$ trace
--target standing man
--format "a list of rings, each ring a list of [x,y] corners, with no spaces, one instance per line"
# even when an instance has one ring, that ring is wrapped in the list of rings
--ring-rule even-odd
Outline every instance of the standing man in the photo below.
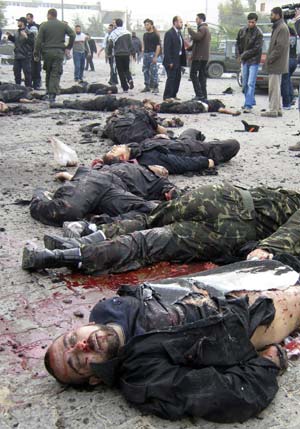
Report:
[[[95,71],[93,60],[93,56],[94,52],[95,54],[97,53],[97,49],[96,45],[95,40],[91,38],[91,37],[88,33],[86,34],[87,38],[87,43],[89,47],[90,55],[86,51],[86,65],[85,70],[88,70],[89,66],[90,66],[91,71]]]
[[[41,61],[35,62],[34,58],[32,53],[31,67],[31,71],[32,87],[36,90],[40,89],[41,85]],[[33,33],[35,39],[36,39],[39,29],[39,25],[34,21],[34,17],[32,13],[27,13],[26,15],[27,25],[27,29],[32,33]]]
[[[25,81],[25,87],[31,87],[31,61],[34,44],[34,34],[27,29],[26,28],[27,22],[25,17],[22,17],[17,20],[18,29],[13,36],[11,33],[6,33],[9,41],[13,42],[15,44],[14,53],[14,64],[13,68],[15,80],[15,84],[21,84],[21,74],[23,69]]]
[[[282,74],[288,72],[289,54],[289,30],[283,19],[282,9],[280,7],[276,7],[271,10],[271,21],[273,24],[271,39],[265,64],[265,68],[269,75],[268,92],[269,90],[269,111],[263,112],[262,111],[261,116],[266,117],[275,117],[282,116],[281,101],[281,82]]]
[[[178,100],[177,95],[179,89],[181,78],[181,67],[186,66],[186,56],[184,44],[184,41],[182,37],[181,30],[183,26],[183,22],[181,17],[175,16],[173,19],[173,27],[166,32],[164,39],[164,57],[163,64],[166,70],[167,74],[167,79],[163,96],[164,100],[174,99]]]
[[[109,85],[118,85],[118,79],[116,70],[115,59],[112,51],[109,55],[108,50],[108,40],[110,35],[114,28],[113,24],[109,24],[108,28],[103,41],[102,47],[98,53],[98,57],[100,57],[102,51],[104,50],[105,52],[105,59],[107,63],[108,61],[110,68],[110,77],[109,82],[108,80]]]
[[[129,67],[130,61],[130,56],[133,51],[132,40],[130,32],[123,28],[123,23],[122,19],[116,19],[115,22],[116,26],[111,33],[108,39],[108,55],[114,55],[116,63],[116,66],[120,80],[123,91],[127,93],[129,88],[132,89],[134,88],[134,83],[130,71]]]
[[[196,22],[198,31],[196,32],[192,29],[190,23],[186,24],[189,34],[193,42],[191,47],[192,51],[192,61],[191,66],[190,77],[192,81],[195,93],[195,100],[206,101],[207,99],[207,74],[206,69],[209,56],[211,36],[208,26],[206,22],[206,15],[203,13],[199,13],[196,18]]]
[[[50,104],[54,104],[56,96],[59,92],[59,85],[61,76],[63,72],[63,65],[65,50],[67,55],[69,55],[75,39],[75,33],[67,24],[57,19],[57,9],[49,9],[47,16],[48,21],[41,24],[35,44],[34,53],[34,57],[35,61],[40,61],[41,56],[43,57],[44,63],[43,67],[46,72],[46,88],[49,98]],[[69,38],[68,45],[65,45],[65,40],[66,34]]]
[[[282,75],[281,90],[283,109],[290,110],[293,103],[294,97],[294,91],[293,84],[291,78],[297,67],[298,62],[297,57],[297,34],[294,28],[288,26],[289,31],[290,35],[289,54],[289,72]]]
[[[154,27],[154,22],[150,19],[146,19],[144,22],[146,32],[143,36],[143,68],[145,88],[141,91],[142,93],[149,92],[152,88],[152,92],[156,94],[158,93],[158,74],[157,59],[160,53],[161,49],[161,44],[159,35]]]
[[[263,42],[263,33],[257,26],[258,17],[256,13],[249,13],[247,18],[248,22],[248,25],[238,31],[236,47],[238,58],[241,62],[242,66],[242,74],[243,92],[245,97],[245,101],[243,107],[245,113],[250,113],[254,105],[256,105],[255,98],[255,90],[257,73],[261,58]]]
[[[83,74],[84,70],[86,53],[90,56],[90,49],[87,40],[87,36],[81,32],[81,26],[76,24],[75,29],[76,37],[73,46],[73,51],[74,73],[74,78],[75,82],[82,83],[83,81]]]

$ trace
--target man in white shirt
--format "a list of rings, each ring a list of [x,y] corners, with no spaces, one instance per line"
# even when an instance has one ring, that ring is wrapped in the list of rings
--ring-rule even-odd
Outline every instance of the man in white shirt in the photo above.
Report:
[[[74,72],[74,78],[75,82],[81,83],[83,80],[83,75],[85,63],[86,51],[88,56],[90,54],[90,50],[89,46],[87,42],[87,36],[81,32],[81,26],[76,24],[75,29],[76,37],[74,42],[73,49]]]

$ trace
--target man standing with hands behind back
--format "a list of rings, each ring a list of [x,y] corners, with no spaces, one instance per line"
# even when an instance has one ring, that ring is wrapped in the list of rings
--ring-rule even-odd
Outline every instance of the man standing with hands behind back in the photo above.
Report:
[[[164,100],[170,99],[174,99],[178,100],[177,93],[179,89],[181,77],[181,67],[186,66],[186,55],[184,45],[184,43],[181,32],[183,25],[182,17],[176,16],[173,19],[173,27],[166,32],[164,39],[164,57],[163,64],[166,70],[167,74],[167,79],[163,96]]]
[[[211,35],[208,26],[206,22],[206,17],[204,13],[199,13],[196,18],[196,22],[198,31],[196,32],[192,29],[190,23],[187,23],[186,26],[189,34],[193,42],[191,49],[192,51],[192,62],[191,66],[190,77],[192,81],[195,93],[195,100],[206,101],[207,99],[207,77],[206,68],[209,57],[210,43],[211,39]]]

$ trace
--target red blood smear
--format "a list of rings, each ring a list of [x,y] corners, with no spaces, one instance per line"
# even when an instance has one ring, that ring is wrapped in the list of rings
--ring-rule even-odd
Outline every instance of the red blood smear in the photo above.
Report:
[[[211,269],[216,267],[216,265],[210,262],[185,264],[172,264],[168,262],[162,262],[145,268],[125,273],[94,276],[80,274],[62,275],[62,279],[66,282],[67,287],[71,289],[79,286],[86,289],[97,288],[101,290],[105,289],[116,290],[123,284],[136,285],[148,281],[155,281],[167,278],[193,274],[199,272]]]

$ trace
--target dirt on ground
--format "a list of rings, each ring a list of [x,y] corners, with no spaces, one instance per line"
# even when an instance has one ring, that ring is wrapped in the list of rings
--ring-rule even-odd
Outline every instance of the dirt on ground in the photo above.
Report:
[[[101,386],[91,389],[75,389],[61,386],[45,372],[43,365],[43,355],[51,340],[69,328],[87,321],[90,308],[103,296],[110,296],[115,292],[106,285],[101,285],[92,278],[63,277],[67,270],[49,270],[42,273],[29,273],[21,270],[21,258],[23,245],[30,239],[43,247],[43,234],[47,232],[61,233],[61,229],[44,226],[30,217],[28,203],[35,187],[44,187],[51,191],[59,185],[53,180],[55,172],[62,170],[54,161],[52,147],[46,140],[52,136],[56,136],[76,150],[81,164],[89,165],[92,160],[102,155],[109,146],[108,142],[94,136],[91,142],[85,143],[79,128],[92,122],[104,122],[107,114],[103,113],[50,109],[45,101],[28,106],[33,112],[25,115],[0,118],[0,170],[1,174],[0,263],[1,286],[0,293],[0,371],[1,375],[0,392],[0,428],[67,428],[108,429],[112,428],[129,429],[183,429],[188,428],[217,429],[233,428],[282,429],[298,429],[300,425],[300,390],[299,361],[290,362],[289,369],[279,380],[280,388],[275,400],[261,415],[243,424],[217,424],[198,419],[186,419],[176,422],[165,421],[151,416],[143,416],[135,409],[127,404],[117,391]],[[207,141],[214,139],[237,138],[241,145],[240,153],[230,162],[218,168],[218,176],[175,176],[171,179],[180,187],[193,188],[206,183],[220,183],[227,181],[244,186],[263,185],[299,189],[299,152],[289,152],[288,146],[298,141],[299,118],[297,110],[285,111],[283,118],[260,118],[260,110],[267,107],[268,101],[267,94],[262,92],[257,95],[257,105],[252,113],[234,117],[220,114],[180,115],[184,122],[184,128],[193,127],[202,131],[206,136]],[[225,76],[221,79],[208,81],[209,98],[221,98],[228,107],[241,108],[244,97],[234,77]],[[90,82],[107,82],[108,66],[103,60],[95,60],[96,72],[86,72],[85,79]],[[140,63],[135,74],[135,88],[129,93],[129,97],[142,99],[143,78]],[[186,73],[182,79],[179,96],[185,101],[193,96],[192,85]],[[73,65],[70,60],[66,66],[61,85],[65,87],[73,83]],[[12,66],[0,65],[1,81],[13,81]],[[260,126],[259,133],[244,133],[241,119]],[[165,78],[161,76],[160,94],[152,98],[161,102]],[[234,90],[232,95],[221,94],[228,86]],[[59,101],[68,96],[59,96]],[[71,173],[75,168],[67,168]]]

